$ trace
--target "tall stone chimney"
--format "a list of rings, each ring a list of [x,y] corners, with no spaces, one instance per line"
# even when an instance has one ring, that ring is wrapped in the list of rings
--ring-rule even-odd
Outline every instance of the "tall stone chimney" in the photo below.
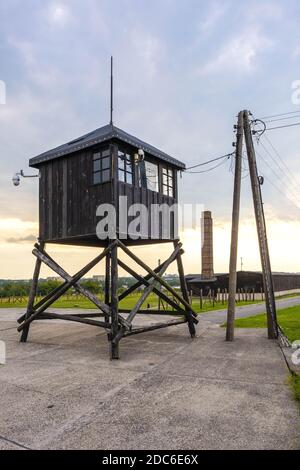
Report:
[[[211,279],[214,277],[213,256],[213,222],[210,211],[202,211],[201,227],[202,249],[202,279]]]

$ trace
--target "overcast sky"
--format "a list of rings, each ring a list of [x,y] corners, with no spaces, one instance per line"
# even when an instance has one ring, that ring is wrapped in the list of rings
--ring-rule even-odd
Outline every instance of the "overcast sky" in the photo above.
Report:
[[[0,80],[5,81],[7,90],[6,104],[0,104],[0,133],[1,145],[0,176],[0,278],[30,277],[32,269],[32,244],[37,232],[37,180],[25,180],[18,189],[11,185],[12,174],[21,168],[27,171],[29,158],[107,123],[109,119],[109,60],[112,53],[115,60],[115,124],[191,165],[232,151],[233,127],[239,109],[249,109],[258,117],[300,110],[300,104],[291,103],[292,83],[300,78],[300,4],[297,0],[277,1],[260,1],[140,0],[72,0],[68,1],[36,0],[0,0]],[[300,271],[299,240],[300,233],[298,204],[300,200],[297,183],[300,179],[299,148],[298,138],[300,127],[268,132],[268,137],[290,170],[289,176],[276,167],[264,148],[258,148],[260,154],[271,165],[272,169],[258,156],[259,171],[267,177],[263,190],[274,270]],[[184,174],[180,182],[180,202],[200,203],[212,211],[215,221],[215,271],[227,271],[229,243],[233,176],[227,164],[210,173],[195,175]],[[240,256],[244,257],[244,269],[259,269],[251,196],[245,170],[243,184]],[[186,271],[200,272],[200,243],[188,230],[184,235]],[[65,260],[72,270],[92,251],[72,248],[73,257]],[[67,249],[57,248],[57,253],[63,260]]]

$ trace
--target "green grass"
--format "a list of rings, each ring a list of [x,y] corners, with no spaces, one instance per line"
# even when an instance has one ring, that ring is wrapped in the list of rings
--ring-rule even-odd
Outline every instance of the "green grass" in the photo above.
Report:
[[[53,304],[53,308],[71,308],[92,309],[96,307],[88,300],[83,297],[77,297],[73,298],[70,296],[64,296]],[[208,301],[203,302],[202,310],[200,307],[200,302],[199,298],[192,298],[192,306],[195,311],[200,314],[215,310],[227,309],[226,303],[216,302],[214,305]],[[121,301],[120,308],[129,309],[133,307],[141,295],[140,293],[135,293],[130,295]],[[13,302],[0,302],[0,308],[26,308],[27,304],[27,300],[26,298],[21,302],[17,301]],[[158,299],[155,294],[151,294],[147,299],[143,306],[145,309],[149,305],[151,309],[158,309]],[[251,302],[253,301],[246,302],[242,301],[237,303],[237,306],[248,305],[252,303],[259,303],[259,301]],[[100,300],[103,300],[102,296]]]
[[[291,376],[291,383],[294,393],[295,398],[300,408],[300,375],[298,374]]]
[[[300,339],[300,305],[280,310],[277,311],[278,322],[285,334],[291,342],[295,341]],[[259,314],[247,318],[237,319],[235,322],[235,326],[239,328],[267,328],[266,314]]]

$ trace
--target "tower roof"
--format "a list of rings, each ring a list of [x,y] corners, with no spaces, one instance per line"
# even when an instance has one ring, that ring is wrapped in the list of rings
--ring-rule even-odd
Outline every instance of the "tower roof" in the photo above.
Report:
[[[185,169],[185,164],[147,143],[134,136],[133,136],[113,125],[109,124],[64,144],[30,159],[29,164],[32,167],[37,167],[41,164],[67,155],[93,146],[112,139],[113,138],[119,139],[121,141],[142,149],[153,156],[175,166],[179,169]]]

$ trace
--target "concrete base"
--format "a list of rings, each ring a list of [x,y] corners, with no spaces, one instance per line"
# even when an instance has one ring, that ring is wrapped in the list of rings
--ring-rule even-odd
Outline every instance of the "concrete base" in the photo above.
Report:
[[[121,361],[108,360],[108,344],[105,331],[93,327],[61,322],[39,321],[32,325],[28,343],[20,344],[14,321],[0,321],[0,339],[5,340],[7,349],[7,364],[0,367],[0,429],[0,449],[30,448],[35,449],[285,449],[300,449],[300,422],[299,411],[287,383],[288,369],[277,343],[266,339],[266,332],[262,330],[238,330],[235,343],[225,343],[225,329],[201,320],[198,326],[198,337],[191,341],[186,324],[125,339],[121,343]]]

